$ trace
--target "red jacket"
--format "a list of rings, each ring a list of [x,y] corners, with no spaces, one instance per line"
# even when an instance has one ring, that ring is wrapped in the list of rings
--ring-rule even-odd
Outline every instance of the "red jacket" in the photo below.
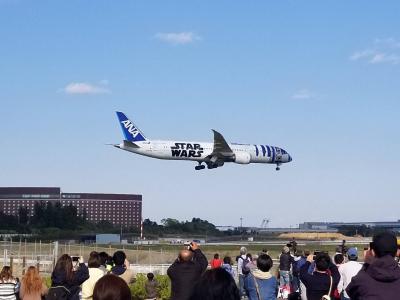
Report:
[[[212,269],[221,267],[223,263],[223,260],[221,259],[214,259],[214,258],[210,261],[211,269]]]

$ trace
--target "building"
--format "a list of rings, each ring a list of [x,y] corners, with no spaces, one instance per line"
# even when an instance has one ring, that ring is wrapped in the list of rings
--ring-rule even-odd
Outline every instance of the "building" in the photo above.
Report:
[[[10,215],[17,215],[20,207],[26,207],[32,216],[35,202],[60,202],[64,207],[71,204],[77,208],[79,215],[85,215],[87,220],[96,223],[102,221],[108,221],[115,225],[121,225],[127,227],[140,227],[142,216],[142,195],[132,194],[112,194],[90,193],[62,193],[60,187],[2,187],[0,190],[0,212]]]
[[[368,228],[377,229],[382,229],[400,232],[400,220],[396,221],[390,221],[368,222],[306,222],[299,224],[299,228],[303,230],[337,230],[344,227],[360,227],[364,226]]]

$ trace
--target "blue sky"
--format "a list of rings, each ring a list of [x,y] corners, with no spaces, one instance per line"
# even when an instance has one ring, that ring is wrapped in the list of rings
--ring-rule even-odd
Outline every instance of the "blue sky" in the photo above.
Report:
[[[157,221],[167,216],[183,220],[199,217],[220,225],[238,225],[242,216],[244,225],[259,225],[265,217],[271,220],[270,226],[292,226],[305,221],[398,220],[400,152],[399,134],[400,124],[400,36],[399,1],[355,1],[150,1],[40,1],[0,0],[0,71],[1,135],[0,181],[2,186],[59,186],[66,192],[142,193],[144,202],[144,216]],[[120,142],[122,137],[114,110],[124,111],[149,138],[212,141],[211,128],[219,130],[228,141],[271,144],[284,147],[295,160],[276,173],[274,166],[264,165],[243,166],[231,164],[215,170],[196,172],[193,163],[156,160],[127,153],[105,145]]]

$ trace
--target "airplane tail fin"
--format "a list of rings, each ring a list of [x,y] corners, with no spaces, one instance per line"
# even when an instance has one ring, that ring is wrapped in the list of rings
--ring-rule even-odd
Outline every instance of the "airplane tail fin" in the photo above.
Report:
[[[124,113],[120,112],[117,111],[116,113],[123,132],[126,140],[130,142],[138,142],[147,140],[141,131],[128,119]]]

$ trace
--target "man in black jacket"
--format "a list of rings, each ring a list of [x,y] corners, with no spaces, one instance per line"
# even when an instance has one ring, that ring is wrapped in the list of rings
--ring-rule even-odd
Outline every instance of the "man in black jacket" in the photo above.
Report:
[[[307,262],[301,267],[300,272],[300,279],[306,287],[306,294],[308,300],[321,300],[322,296],[330,294],[332,295],[337,286],[340,279],[340,275],[337,267],[332,263],[330,258],[328,254],[322,252],[316,255],[315,262],[315,271],[311,274],[308,272],[311,264],[314,259],[312,254],[307,257]]]
[[[196,242],[192,242],[189,250],[185,249],[185,250],[180,251],[179,255],[175,262],[168,268],[167,273],[171,280],[171,300],[185,300],[190,298],[192,292],[195,285],[200,278],[203,272],[207,269],[208,263],[207,259],[201,251]]]
[[[371,249],[367,251],[366,263],[356,276],[354,276],[346,289],[346,291],[352,300],[356,300],[360,299],[365,300],[384,300],[392,300],[399,299],[400,295],[400,268],[395,260],[395,256],[397,251],[397,243],[396,236],[389,232],[384,232],[373,237],[373,241],[371,245]]]

